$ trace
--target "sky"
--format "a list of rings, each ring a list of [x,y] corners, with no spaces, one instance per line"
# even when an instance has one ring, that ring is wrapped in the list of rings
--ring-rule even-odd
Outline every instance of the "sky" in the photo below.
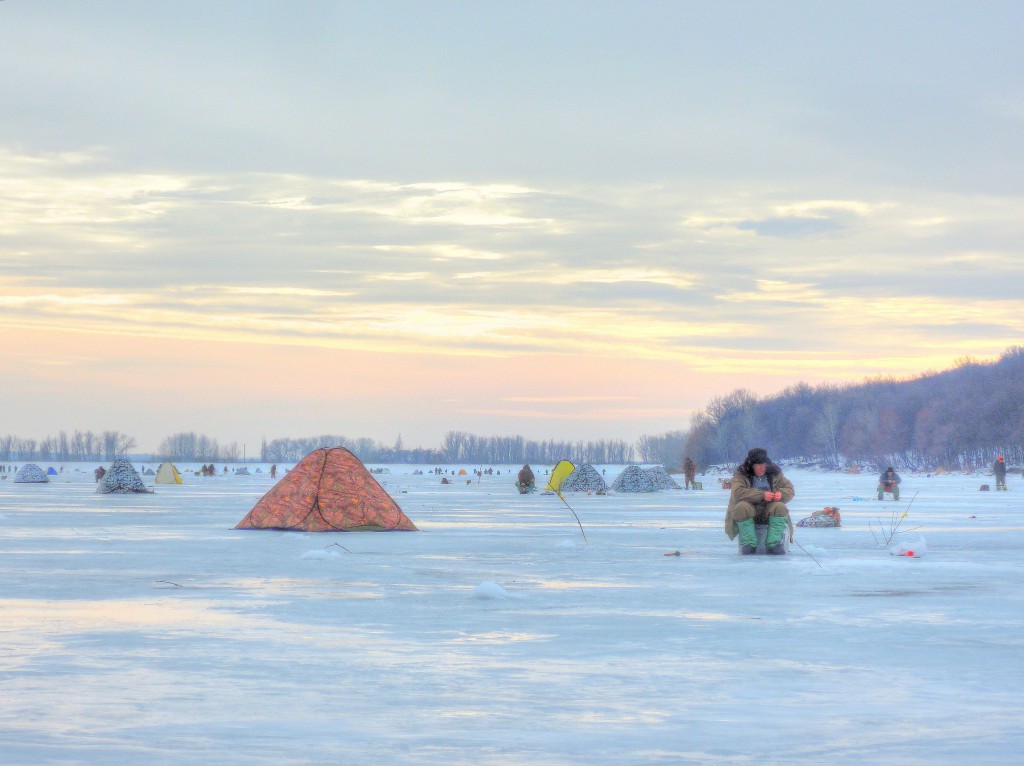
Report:
[[[712,398],[743,388],[766,397],[798,382],[837,383],[945,369],[962,357],[990,360],[1024,339],[1024,48],[1024,7],[1018,3],[586,2],[89,2],[2,0],[0,24],[0,433],[40,439],[63,430],[120,430],[151,451],[168,435],[191,430],[254,452],[263,439],[334,434],[433,448],[450,431],[564,440],[625,439],[683,429]]]

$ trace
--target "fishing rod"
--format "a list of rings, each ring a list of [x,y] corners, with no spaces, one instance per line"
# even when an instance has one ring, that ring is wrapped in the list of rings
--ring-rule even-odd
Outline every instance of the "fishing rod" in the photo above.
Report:
[[[569,505],[560,491],[556,490],[556,493],[561,500],[572,513],[578,524],[585,543],[589,544],[584,531],[581,523],[575,511]]]
[[[794,543],[808,556],[821,568],[823,569],[822,565],[818,561],[815,557],[808,552],[794,537],[791,541]]]

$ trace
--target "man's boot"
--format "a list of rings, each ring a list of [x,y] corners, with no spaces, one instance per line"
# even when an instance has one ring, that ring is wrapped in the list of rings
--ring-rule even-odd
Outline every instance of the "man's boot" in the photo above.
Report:
[[[784,539],[785,532],[787,528],[787,520],[785,516],[771,516],[769,519],[769,526],[765,541],[766,553],[774,555],[782,555],[786,554]]]
[[[741,555],[750,555],[756,553],[757,545],[757,535],[755,527],[755,523],[753,519],[747,519],[736,523],[737,528],[739,532],[740,546],[740,551]]]

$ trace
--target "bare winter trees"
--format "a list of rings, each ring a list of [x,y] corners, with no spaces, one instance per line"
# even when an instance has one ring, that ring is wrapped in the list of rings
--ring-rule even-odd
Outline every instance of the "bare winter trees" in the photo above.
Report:
[[[40,441],[13,436],[0,436],[0,461],[33,459],[75,462],[101,460],[111,460],[124,455],[136,446],[135,438],[117,431],[105,431],[99,434],[89,431],[74,431],[71,435],[61,430],[56,436],[48,436]]]
[[[458,431],[446,432],[441,448],[444,461],[452,463],[504,464],[523,463],[553,464],[563,459],[579,463],[604,464],[615,464],[632,462],[635,452],[633,446],[621,440],[571,441],[531,441],[519,436],[495,436],[485,437]]]

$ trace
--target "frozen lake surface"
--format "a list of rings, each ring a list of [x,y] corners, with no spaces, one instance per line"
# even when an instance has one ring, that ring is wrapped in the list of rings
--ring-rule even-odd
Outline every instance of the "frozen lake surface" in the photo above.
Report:
[[[378,478],[421,532],[307,534],[231,529],[273,483],[266,472],[202,478],[186,473],[183,485],[157,485],[154,495],[96,495],[91,465],[69,465],[47,485],[0,483],[0,763],[15,764],[500,764],[625,766],[635,764],[1017,764],[1024,749],[1024,481],[1011,475],[1008,493],[978,492],[989,475],[904,475],[902,502],[875,501],[875,476],[786,470],[798,493],[790,508],[795,521],[829,505],[841,507],[842,529],[799,529],[789,557],[740,557],[721,529],[727,493],[713,476],[703,476],[704,491],[566,496],[589,538],[557,496],[516,494],[513,467],[495,466],[502,473],[441,486],[439,477],[396,464]],[[914,499],[897,538],[927,552],[919,557],[893,556],[875,539]],[[623,466],[602,466],[609,486]]]

